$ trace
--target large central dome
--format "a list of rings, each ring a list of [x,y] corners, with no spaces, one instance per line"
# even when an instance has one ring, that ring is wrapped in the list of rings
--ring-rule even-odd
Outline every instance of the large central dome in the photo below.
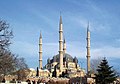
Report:
[[[63,55],[63,62],[66,62],[64,61],[69,62],[73,62],[73,57],[70,55],[66,53],[64,54]],[[53,62],[59,62],[59,54],[58,54],[54,56],[53,57]]]

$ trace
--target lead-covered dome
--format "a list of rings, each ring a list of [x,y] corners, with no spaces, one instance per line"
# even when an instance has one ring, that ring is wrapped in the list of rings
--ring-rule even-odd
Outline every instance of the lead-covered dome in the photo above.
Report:
[[[63,55],[63,62],[66,62],[64,61],[69,62],[73,62],[73,57],[70,55],[66,53],[64,54]],[[58,54],[54,56],[53,57],[53,62],[59,62],[59,54]]]

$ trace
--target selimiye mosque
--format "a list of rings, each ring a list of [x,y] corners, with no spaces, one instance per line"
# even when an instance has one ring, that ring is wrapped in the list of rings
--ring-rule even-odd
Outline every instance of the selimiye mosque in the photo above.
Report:
[[[71,78],[72,77],[84,77],[86,74],[85,70],[80,67],[82,66],[79,66],[77,57],[74,57],[67,53],[66,50],[66,42],[64,38],[63,40],[63,30],[62,17],[60,14],[59,29],[59,53],[51,58],[49,58],[45,61],[47,61],[47,64],[44,66],[42,66],[42,61],[43,61],[42,57],[42,53],[45,53],[42,50],[42,45],[44,45],[44,43],[42,43],[42,33],[40,33],[39,42],[39,66],[38,75],[41,77],[59,77],[63,76]],[[87,53],[86,51],[87,55],[86,54],[87,61],[87,74],[91,73],[90,72],[90,37],[89,24],[88,22],[87,31],[87,39],[86,37],[87,43]],[[32,75],[36,75],[37,72],[34,72],[34,71],[30,74]]]

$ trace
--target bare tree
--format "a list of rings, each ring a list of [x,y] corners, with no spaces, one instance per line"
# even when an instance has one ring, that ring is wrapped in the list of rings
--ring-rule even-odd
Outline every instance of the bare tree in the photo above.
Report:
[[[13,34],[11,29],[10,31],[9,24],[8,25],[5,21],[1,20],[0,21],[0,76],[11,74],[12,74],[17,71],[20,70],[27,69],[28,68],[26,63],[24,59],[25,58],[19,58],[18,55],[12,54],[9,48],[9,47],[11,43],[11,39],[13,38]]]
[[[24,58],[18,58],[16,61],[16,66],[17,70],[15,74],[19,77],[18,78],[17,80],[25,80],[28,75],[30,71],[31,70],[29,70]]]
[[[13,34],[11,29],[10,31],[9,24],[8,25],[5,21],[1,20],[0,23],[0,49],[2,49],[2,51],[6,49],[8,49],[9,45],[11,44],[10,39],[13,38]]]
[[[10,52],[6,51],[3,57],[2,55],[0,58],[1,59],[0,62],[0,73],[6,75],[10,74],[12,72],[16,69],[15,65],[16,65],[15,61],[16,57],[12,54]]]
[[[5,22],[6,21],[0,20],[0,74],[4,74],[5,75],[14,70],[13,64],[14,66],[14,61],[15,57],[14,56],[9,50],[9,45],[11,44],[10,39],[13,38],[12,30],[10,30],[9,26],[10,25]]]
[[[16,66],[17,70],[24,69],[28,69],[28,65],[26,63],[24,58],[22,57],[20,58],[18,58],[14,61],[16,62]]]
[[[30,71],[29,69],[20,69],[14,74],[17,75],[18,79],[16,80],[21,81],[25,81],[27,76],[28,76],[28,75]]]

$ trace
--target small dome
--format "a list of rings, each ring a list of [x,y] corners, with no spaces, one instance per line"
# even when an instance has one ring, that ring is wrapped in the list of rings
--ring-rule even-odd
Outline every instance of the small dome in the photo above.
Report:
[[[78,60],[75,56],[74,58],[74,62],[77,63],[78,63]]]
[[[48,65],[50,62],[50,58],[48,58],[47,61]]]

